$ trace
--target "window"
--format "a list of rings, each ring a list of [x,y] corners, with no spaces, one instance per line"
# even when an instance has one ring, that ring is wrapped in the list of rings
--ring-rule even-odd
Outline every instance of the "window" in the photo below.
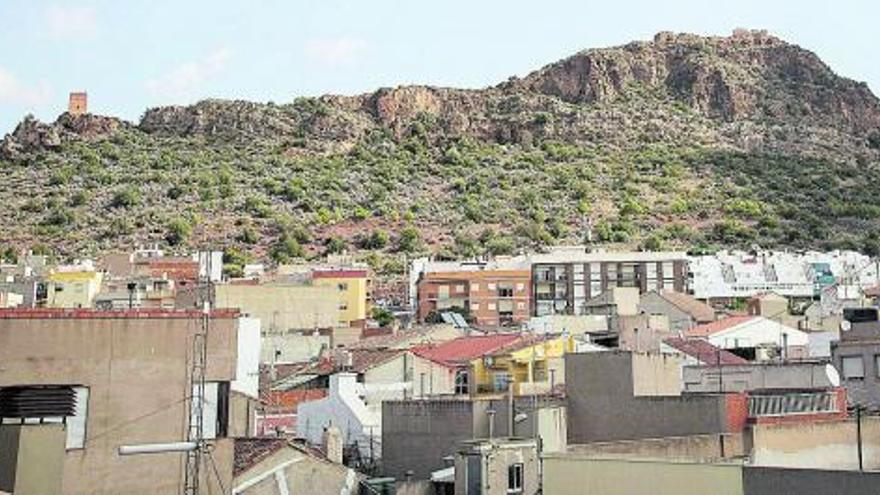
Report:
[[[455,377],[455,394],[469,394],[469,381],[468,370],[457,370]]]
[[[504,298],[508,298],[513,297],[514,293],[513,284],[498,284],[498,297]]]
[[[509,385],[511,381],[511,377],[509,373],[503,372],[498,372],[493,375],[493,388],[495,392],[505,392],[509,389]]]
[[[525,308],[525,303],[523,302],[517,302],[517,309],[522,310],[526,309]]]
[[[470,305],[470,309],[473,311],[478,311],[480,307],[480,304],[476,302],[472,302]]]
[[[874,356],[875,364],[875,371],[877,376],[880,377],[880,354],[878,354]]]
[[[509,466],[508,469],[508,483],[507,494],[518,494],[523,492],[523,463],[517,463]]]
[[[471,292],[475,292],[479,291],[479,284],[477,283],[472,283],[471,286]]]
[[[348,289],[348,283],[343,282],[338,284],[338,290],[341,291],[347,291]]]
[[[862,356],[844,356],[842,359],[842,368],[844,379],[851,380],[864,378],[864,365]]]
[[[344,311],[348,309],[347,303],[344,302],[339,304],[339,310]]]
[[[488,283],[488,289],[489,291],[493,291],[496,290],[496,284],[494,283]]]
[[[465,286],[461,284],[459,284],[454,286],[454,291],[457,293],[463,293],[465,290]]]
[[[488,303],[488,310],[492,311],[496,310],[496,305],[497,304],[489,302],[491,303]]]
[[[229,382],[205,382],[204,406],[202,415],[204,438],[209,439],[223,438],[227,436],[229,414]],[[194,385],[193,390],[193,394],[195,397],[196,388]]]
[[[525,284],[523,283],[517,283],[516,286],[516,290],[519,292],[521,292],[525,290]]]

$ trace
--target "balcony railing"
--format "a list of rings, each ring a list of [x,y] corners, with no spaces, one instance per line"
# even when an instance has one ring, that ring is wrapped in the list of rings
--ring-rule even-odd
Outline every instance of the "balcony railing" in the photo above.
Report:
[[[838,395],[834,392],[818,392],[816,393],[799,393],[768,395],[754,395],[748,397],[749,417],[785,416],[783,415],[826,413],[839,412]]]

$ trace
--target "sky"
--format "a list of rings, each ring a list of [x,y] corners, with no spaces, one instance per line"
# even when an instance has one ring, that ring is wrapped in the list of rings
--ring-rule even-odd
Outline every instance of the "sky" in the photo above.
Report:
[[[69,91],[87,90],[90,112],[136,121],[148,107],[193,103],[208,97],[283,103],[300,96],[365,93],[387,85],[420,84],[475,88],[493,85],[515,75],[520,76],[583,49],[619,45],[635,40],[650,40],[659,30],[727,36],[736,27],[762,29],[815,52],[839,74],[868,84],[875,93],[880,93],[880,3],[873,0],[818,1],[726,0],[601,1],[583,0],[433,0],[322,0],[318,1],[232,0],[0,0],[0,135],[10,132],[27,113],[49,121],[65,110]]]

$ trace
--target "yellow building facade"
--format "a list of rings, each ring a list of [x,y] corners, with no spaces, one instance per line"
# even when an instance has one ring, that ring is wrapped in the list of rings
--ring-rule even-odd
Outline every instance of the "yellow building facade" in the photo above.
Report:
[[[48,275],[46,279],[47,285],[46,306],[54,308],[92,308],[95,298],[100,291],[103,279],[103,273],[95,271],[66,271],[64,272],[54,272]]]
[[[357,322],[362,322],[369,316],[370,306],[370,282],[367,270],[353,269],[345,269],[341,270],[316,270],[312,272],[312,281],[315,286],[328,287],[335,289],[338,301],[339,321],[339,326],[357,326]]]
[[[517,346],[512,349],[499,351],[482,357],[471,362],[471,370],[477,393],[486,393],[503,392],[511,388],[515,395],[528,395],[534,393],[544,393],[550,391],[553,386],[564,383],[564,355],[574,351],[575,347],[573,336],[563,336]]]

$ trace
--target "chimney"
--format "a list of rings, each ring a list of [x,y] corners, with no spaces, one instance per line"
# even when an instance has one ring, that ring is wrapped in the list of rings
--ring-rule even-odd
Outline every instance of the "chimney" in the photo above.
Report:
[[[342,464],[343,460],[343,440],[339,428],[333,426],[329,426],[324,429],[323,436],[323,443],[327,459],[333,463]]]

